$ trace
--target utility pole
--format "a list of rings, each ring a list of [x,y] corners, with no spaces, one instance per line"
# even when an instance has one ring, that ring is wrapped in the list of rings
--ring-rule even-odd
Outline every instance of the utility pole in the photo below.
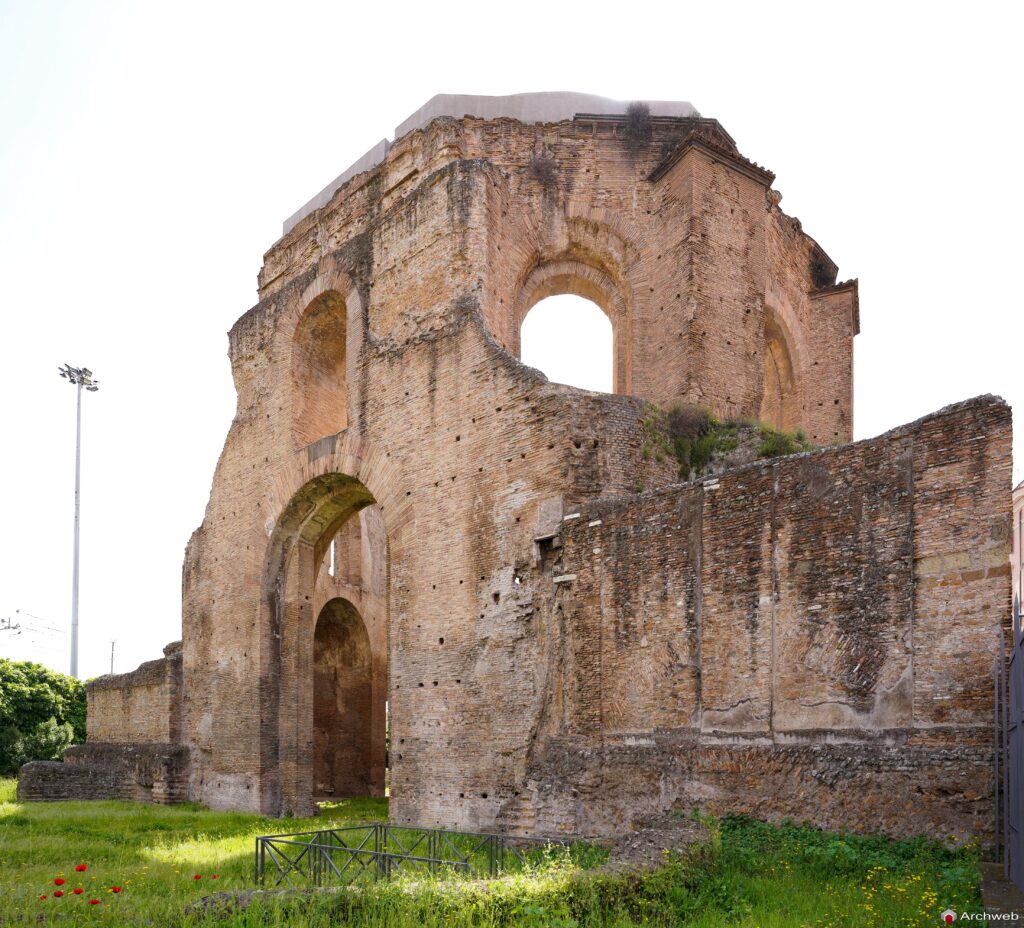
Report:
[[[115,640],[111,640],[110,668],[110,674],[113,675],[114,671],[114,651],[116,642],[116,638]]]
[[[81,447],[81,403],[83,386],[90,392],[97,392],[99,382],[92,379],[92,372],[86,368],[74,368],[66,364],[58,369],[61,376],[77,387],[76,449],[75,462],[75,497],[72,596],[72,621],[70,671],[72,677],[78,677],[78,613],[79,591],[79,547],[80,525],[80,469]]]

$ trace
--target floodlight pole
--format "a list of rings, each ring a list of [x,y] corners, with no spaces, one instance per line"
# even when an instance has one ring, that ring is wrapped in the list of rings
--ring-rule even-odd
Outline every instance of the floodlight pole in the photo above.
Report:
[[[77,379],[76,445],[75,462],[74,524],[72,599],[71,635],[70,676],[78,678],[78,636],[79,614],[79,558],[80,536],[80,479],[82,384],[82,379]]]
[[[74,368],[66,364],[58,369],[61,376],[77,386],[76,429],[74,523],[71,642],[70,673],[72,677],[78,677],[79,571],[80,527],[80,481],[82,386],[91,392],[98,391],[98,382],[92,379],[92,372],[87,368]]]

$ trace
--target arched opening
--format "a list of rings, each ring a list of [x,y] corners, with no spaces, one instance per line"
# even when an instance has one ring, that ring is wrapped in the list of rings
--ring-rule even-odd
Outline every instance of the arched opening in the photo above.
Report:
[[[388,662],[386,624],[387,601],[387,546],[382,511],[373,504],[328,531],[326,546],[314,587],[313,602],[318,611],[314,642],[313,726],[314,730],[313,792],[318,797],[384,795],[387,787],[387,680]]]
[[[551,380],[587,389],[627,394],[632,391],[631,297],[621,278],[602,267],[568,254],[558,258],[539,260],[520,282],[514,305],[514,352],[524,363],[540,368]]]
[[[786,335],[775,314],[770,309],[766,312],[764,366],[764,389],[760,417],[762,421],[782,430],[795,431],[799,426],[793,361]]]
[[[296,328],[292,346],[293,436],[297,446],[301,447],[344,429],[347,424],[346,346],[347,311],[345,300],[337,291],[329,290],[316,297],[306,309]]]
[[[614,391],[614,334],[611,321],[603,310],[593,301],[574,294],[560,294],[540,300],[527,313],[520,328],[520,357],[523,363],[541,370],[551,381],[593,391],[610,392]]]
[[[361,615],[352,603],[342,598],[332,598],[320,610],[315,629],[313,653],[313,790],[315,799],[372,795],[383,790],[383,783],[375,791],[373,745],[373,665],[369,637]]]
[[[268,814],[312,815],[319,799],[358,795],[384,795],[386,787],[386,708],[388,696],[388,540],[382,511],[365,485],[347,474],[328,472],[305,483],[283,508],[274,529],[264,575],[265,667],[263,683],[261,766],[265,773],[260,809]]]

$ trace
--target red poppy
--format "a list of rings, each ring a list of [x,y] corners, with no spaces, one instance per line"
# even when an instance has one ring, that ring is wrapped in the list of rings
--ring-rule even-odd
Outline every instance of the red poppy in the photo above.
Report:
[[[87,865],[84,863],[80,863],[74,867],[76,872],[85,872],[87,869]]]
[[[57,878],[53,881],[55,885],[60,886],[64,885],[66,881],[62,878]]]
[[[197,874],[192,878],[195,880],[199,880],[202,878],[201,875]]]
[[[47,899],[47,895],[43,894],[44,895],[40,895],[39,899],[42,900],[43,900]]]
[[[77,887],[73,889],[73,893],[77,895],[83,893],[83,889],[81,887]]]
[[[122,887],[118,886],[115,886],[111,887],[111,892],[115,893],[119,893],[122,891]]]
[[[219,877],[219,875],[215,874],[213,876],[212,874],[212,879],[218,879]]]
[[[58,898],[63,896],[63,891],[59,890],[58,890],[53,893],[53,896]]]
[[[89,902],[90,905],[95,905],[100,904],[100,900],[96,899],[90,899]]]

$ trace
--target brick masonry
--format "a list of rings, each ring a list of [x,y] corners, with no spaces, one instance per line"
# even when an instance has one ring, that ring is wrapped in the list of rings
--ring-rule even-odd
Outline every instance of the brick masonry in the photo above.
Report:
[[[1011,553],[1011,562],[1012,584],[1014,595],[1024,611],[1024,480],[1014,488],[1012,499],[1013,545]]]
[[[180,679],[171,658],[91,687],[90,746],[117,758],[120,742],[182,745],[190,797],[216,807],[305,814],[323,789],[379,791],[384,781],[385,714],[389,718],[391,814],[399,821],[477,828],[594,832],[622,829],[639,813],[693,803],[813,817],[854,828],[983,830],[991,759],[987,746],[989,652],[1008,600],[1009,410],[997,399],[974,400],[871,442],[847,445],[852,433],[852,343],[859,326],[856,282],[836,283],[836,265],[780,206],[772,174],[745,158],[715,119],[655,117],[639,137],[623,117],[580,115],[558,124],[441,117],[395,141],[382,164],[347,181],[324,206],[301,219],[264,257],[258,304],[238,320],[228,337],[238,408],[218,464],[204,520],[185,551]],[[703,403],[722,415],[762,417],[836,448],[724,474],[713,483],[674,485],[674,467],[643,459],[645,404]],[[520,322],[539,298],[568,291],[593,299],[613,321],[615,394],[601,396],[552,383],[517,360]],[[360,724],[342,722],[356,705]]]
[[[992,828],[991,665],[997,629],[1008,614],[1006,494],[1010,470],[1010,410],[999,399],[979,397],[867,442],[751,465],[706,481],[583,506],[562,526],[560,556],[552,565],[554,600],[562,641],[552,672],[561,691],[526,777],[539,830],[603,830],[624,824],[623,815],[697,803],[761,815],[808,818],[823,825],[906,834],[925,832],[988,835]],[[589,768],[580,784],[580,756]]]

